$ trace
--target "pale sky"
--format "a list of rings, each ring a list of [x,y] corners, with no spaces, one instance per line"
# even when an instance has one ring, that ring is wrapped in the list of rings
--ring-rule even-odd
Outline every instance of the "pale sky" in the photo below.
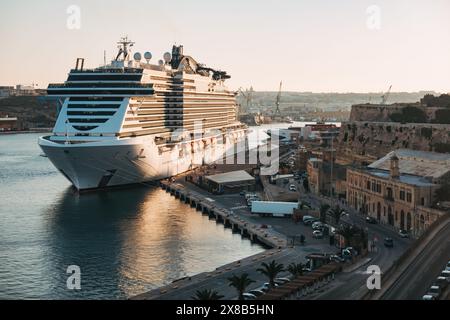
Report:
[[[136,44],[133,51],[151,51],[154,57],[152,62],[156,63],[175,43],[184,45],[185,54],[193,56],[196,60],[209,66],[227,71],[232,77],[227,84],[232,89],[253,86],[255,90],[277,91],[279,81],[283,79],[283,90],[322,92],[384,92],[391,83],[394,91],[434,90],[440,92],[450,92],[450,0],[275,0],[271,1],[251,0],[169,0],[121,0],[0,0],[0,38],[3,43],[0,50],[0,85],[28,84],[36,83],[45,88],[49,82],[64,82],[77,57],[84,57],[88,67],[95,67],[103,63],[103,51],[107,50],[108,61],[116,54],[116,40],[127,34]],[[80,29],[68,29],[67,24],[68,17],[67,8],[71,5],[77,5],[81,10]]]

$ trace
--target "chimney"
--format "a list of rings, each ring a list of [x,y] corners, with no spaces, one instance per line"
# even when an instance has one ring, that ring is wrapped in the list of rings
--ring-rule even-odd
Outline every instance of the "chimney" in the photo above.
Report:
[[[391,178],[395,179],[400,177],[399,164],[399,159],[395,153],[394,153],[390,159],[390,174]]]

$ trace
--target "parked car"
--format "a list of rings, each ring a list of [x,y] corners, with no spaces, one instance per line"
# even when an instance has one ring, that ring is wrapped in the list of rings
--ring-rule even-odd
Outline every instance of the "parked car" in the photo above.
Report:
[[[289,187],[289,190],[294,192],[298,190],[297,189],[295,185],[291,184]]]
[[[314,222],[318,220],[315,217],[307,215],[306,215],[304,216],[303,217],[303,223],[306,225],[312,224]]]
[[[427,295],[429,295],[433,296],[436,300],[439,299],[439,298],[441,294],[441,289],[437,286],[431,286],[427,293]]]
[[[330,258],[330,260],[336,262],[341,263],[345,262],[345,259],[342,257],[338,255],[331,255]]]
[[[317,239],[322,239],[324,236],[322,231],[318,230],[314,230],[313,233],[313,237]]]
[[[246,192],[244,191],[242,191],[238,194],[241,196],[245,196],[246,194]]]
[[[244,300],[256,300],[257,298],[258,297],[250,293],[245,293],[243,294]]]
[[[268,290],[270,289],[270,283],[267,282],[263,284],[262,288],[266,288],[264,289]],[[279,286],[276,282],[275,285],[275,287],[278,287]]]
[[[318,230],[323,232],[323,230],[325,226],[323,223],[319,222],[314,222],[312,225],[312,229],[314,230]]]
[[[399,230],[399,232],[398,232],[400,237],[403,238],[407,238],[409,237],[409,233],[405,230]]]
[[[441,290],[445,290],[446,289],[448,285],[448,281],[447,280],[445,277],[439,276],[434,283],[434,285],[435,285],[441,288]]]
[[[446,270],[449,271],[450,271],[450,262],[449,260],[446,266]]]
[[[370,224],[377,224],[377,220],[375,218],[368,216],[366,218],[366,222]]]
[[[275,282],[280,284],[284,284],[291,281],[289,278],[283,277],[279,277],[281,278],[277,278],[276,277]]]
[[[392,238],[386,237],[384,240],[384,246],[387,247],[392,248],[394,244],[393,245],[393,240]]]
[[[431,295],[427,295],[429,294],[425,295],[422,297],[422,300],[437,300]]]
[[[440,275],[442,277],[446,278],[449,283],[450,281],[450,271],[446,270],[443,270]]]
[[[250,291],[247,293],[249,293],[257,297],[264,295],[265,293],[264,291],[256,289]]]

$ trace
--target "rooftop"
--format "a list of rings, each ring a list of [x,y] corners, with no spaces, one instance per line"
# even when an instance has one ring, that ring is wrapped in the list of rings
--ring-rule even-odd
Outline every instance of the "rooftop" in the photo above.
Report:
[[[374,162],[367,167],[370,169],[376,169],[381,171],[387,171],[389,174],[390,166],[390,161],[392,156],[396,155],[399,160],[399,167],[401,175],[410,176],[415,176],[421,178],[425,178],[438,179],[449,172],[450,172],[450,154],[423,151],[419,151],[407,149],[399,149],[389,153],[382,158]]]
[[[206,179],[214,182],[218,184],[222,184],[226,183],[237,182],[245,181],[254,180],[254,177],[250,175],[250,174],[243,170],[237,170],[239,171],[235,171],[218,174],[209,176],[206,176]]]

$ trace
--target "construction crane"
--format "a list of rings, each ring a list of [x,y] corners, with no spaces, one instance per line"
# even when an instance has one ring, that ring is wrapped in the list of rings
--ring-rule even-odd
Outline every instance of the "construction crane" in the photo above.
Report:
[[[281,112],[279,106],[280,108],[281,93],[282,85],[282,81],[280,81],[279,89],[276,99],[276,105],[275,116],[280,116],[281,118]]]
[[[392,87],[392,86],[391,84],[387,92],[382,95],[381,97],[382,101],[381,99],[381,105],[385,105],[389,97]]]
[[[254,92],[253,87],[250,87],[250,89],[245,89],[245,91],[241,88],[238,89],[238,92],[244,97],[246,105],[245,112],[242,111],[244,110],[239,110],[241,111],[240,113],[242,114],[248,112],[250,107],[252,106],[253,92]]]

